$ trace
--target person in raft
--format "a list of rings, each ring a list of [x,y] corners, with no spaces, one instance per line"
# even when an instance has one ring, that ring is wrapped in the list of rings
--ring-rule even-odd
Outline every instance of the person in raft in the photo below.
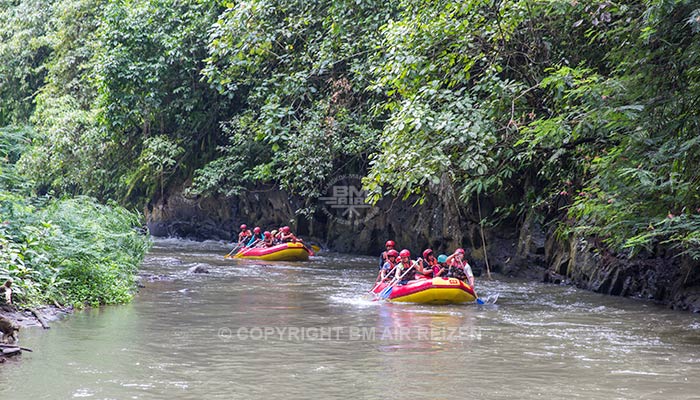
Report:
[[[273,244],[279,244],[280,242],[280,237],[278,231],[279,230],[273,230],[271,233],[272,238],[273,240]]]
[[[385,245],[386,250],[380,254],[379,261],[379,268],[381,269],[387,261],[388,260],[388,256],[387,255],[389,251],[394,250],[395,246],[395,242],[391,240],[388,240]]]
[[[434,273],[438,267],[438,263],[431,248],[423,251],[423,258],[418,260],[419,268],[418,268],[425,277],[428,278],[436,277],[438,276]]]
[[[265,247],[270,247],[274,246],[274,240],[272,235],[271,232],[267,231],[265,231],[263,235],[264,236],[263,243]]]
[[[387,260],[382,267],[380,276],[382,281],[391,280],[390,274],[396,265],[397,261],[396,260],[398,253],[396,250],[392,249],[387,252]]]
[[[443,254],[442,254],[438,256],[437,261],[437,265],[433,267],[433,276],[436,277],[447,277],[449,270],[449,266],[447,263],[447,255]]]
[[[252,236],[249,240],[246,246],[247,247],[253,247],[259,244],[263,241],[264,241],[264,236],[261,232],[261,228],[259,227],[255,227],[253,231],[253,235]]]
[[[291,231],[289,226],[285,226],[281,228],[280,229],[282,234],[280,240],[283,242],[302,242],[302,240],[296,237]]]
[[[468,282],[470,286],[474,287],[474,278],[472,270],[470,266],[467,261],[463,259],[465,252],[462,248],[458,248],[455,253],[449,256],[446,261],[449,266],[450,264],[450,271],[448,275]]]
[[[413,263],[410,259],[410,250],[404,249],[399,253],[400,261],[397,265],[395,272],[395,278],[399,281],[399,285],[404,285],[410,281],[415,279],[416,268],[417,264]]]
[[[282,235],[283,237],[282,227],[281,227],[272,232],[275,243],[278,244],[282,243]]]
[[[248,229],[246,224],[242,224],[241,226],[240,224],[240,232],[238,236],[238,245],[240,246],[248,242],[253,235],[251,231]]]

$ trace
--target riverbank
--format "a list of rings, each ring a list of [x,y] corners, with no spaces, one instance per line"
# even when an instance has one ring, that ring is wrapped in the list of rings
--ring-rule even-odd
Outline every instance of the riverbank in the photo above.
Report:
[[[18,348],[22,346],[22,339],[23,330],[27,328],[35,328],[50,329],[50,324],[55,321],[73,313],[73,307],[60,308],[60,307],[47,305],[35,307],[21,308],[17,308],[13,305],[4,304],[0,306],[0,318],[4,318],[13,322],[19,326],[19,331],[15,334],[18,340],[12,345],[16,345],[17,349],[13,349],[8,346],[0,350],[0,363],[4,363],[8,359],[20,355],[21,351]]]
[[[51,323],[73,313],[74,307],[59,307],[51,305],[46,305],[27,308],[17,308],[13,306],[3,305],[0,308],[0,317],[5,317],[17,322],[21,328],[32,327],[40,327],[44,329],[49,329]]]

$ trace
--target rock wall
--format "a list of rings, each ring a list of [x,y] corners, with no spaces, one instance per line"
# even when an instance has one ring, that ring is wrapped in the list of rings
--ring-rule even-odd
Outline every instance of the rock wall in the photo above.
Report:
[[[536,215],[532,213],[513,226],[513,232],[491,231],[487,241],[490,245],[489,256],[497,260],[492,267],[498,272],[508,275],[542,280],[550,283],[574,285],[580,288],[604,294],[647,299],[674,309],[700,313],[700,262],[660,247],[652,253],[641,253],[632,258],[610,252],[599,241],[579,237],[559,238],[551,227],[547,232],[536,220]],[[516,240],[512,241],[510,235],[518,235]]]
[[[378,203],[372,216],[353,224],[318,211],[313,216],[295,215],[295,210],[305,208],[304,200],[273,188],[262,187],[235,198],[187,197],[180,191],[171,193],[164,202],[151,203],[144,209],[150,233],[155,236],[178,237],[195,240],[231,240],[238,232],[238,226],[242,223],[267,229],[288,225],[300,236],[313,240],[334,251],[372,255],[376,255],[383,251],[385,240],[394,240],[400,248],[408,248],[415,254],[420,254],[424,248],[431,247],[437,252],[454,251],[458,246],[473,251],[472,258],[483,260],[484,254],[478,220],[471,211],[458,208],[454,202],[428,197],[423,204],[414,207],[415,198],[404,201],[386,198]],[[504,262],[511,258],[517,236],[507,231],[495,232],[485,230],[487,244],[494,240],[495,255],[494,260],[502,270]]]
[[[682,255],[660,249],[655,253],[642,253],[631,259],[605,250],[594,240],[577,237],[568,240],[558,241],[551,237],[547,240],[546,253],[546,261],[549,266],[544,280],[549,282],[571,284],[584,289],[615,296],[637,297],[652,300],[658,303],[667,305],[674,309],[690,311],[696,313],[700,312],[700,264]]]

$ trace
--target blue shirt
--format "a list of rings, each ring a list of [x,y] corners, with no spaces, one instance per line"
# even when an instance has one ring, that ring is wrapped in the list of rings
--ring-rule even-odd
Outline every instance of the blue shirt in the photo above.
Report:
[[[254,244],[256,240],[264,240],[264,234],[261,233],[259,237],[256,237],[255,234],[253,234],[250,240],[246,245],[246,247],[249,247],[253,245],[253,242]]]

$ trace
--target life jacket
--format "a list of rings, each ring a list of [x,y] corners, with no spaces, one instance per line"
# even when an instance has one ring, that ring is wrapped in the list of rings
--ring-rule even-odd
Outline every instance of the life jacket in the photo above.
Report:
[[[456,278],[460,280],[466,280],[467,276],[461,268],[452,266],[447,276]]]
[[[281,241],[284,242],[294,242],[298,241],[298,239],[295,235],[290,232],[289,234],[286,234],[281,237]]]
[[[400,267],[397,267],[397,269],[396,273],[398,274],[397,277],[399,277],[404,276],[401,278],[401,282],[405,282],[410,281],[415,279],[416,270],[415,269],[412,261],[409,261],[409,265],[407,270],[402,261]]]
[[[239,234],[239,242],[250,240],[248,239],[252,236],[253,236],[252,232],[248,229],[249,230],[241,231]]]
[[[381,272],[382,271],[388,274],[393,269],[396,264],[392,264],[390,261],[386,261],[381,268]],[[394,278],[387,275],[385,278],[385,279],[389,279]]]
[[[436,260],[433,258],[434,262],[432,264],[428,261],[424,259],[424,264],[423,268],[424,272],[423,276],[426,278],[431,278],[435,276],[435,275],[439,270],[439,266]],[[438,269],[436,270],[435,268],[437,265]]]
[[[447,275],[449,277],[451,277],[456,278],[460,280],[464,280],[467,279],[467,275],[465,274],[463,268],[465,263],[454,260],[453,259],[453,264],[449,266],[449,271]]]

